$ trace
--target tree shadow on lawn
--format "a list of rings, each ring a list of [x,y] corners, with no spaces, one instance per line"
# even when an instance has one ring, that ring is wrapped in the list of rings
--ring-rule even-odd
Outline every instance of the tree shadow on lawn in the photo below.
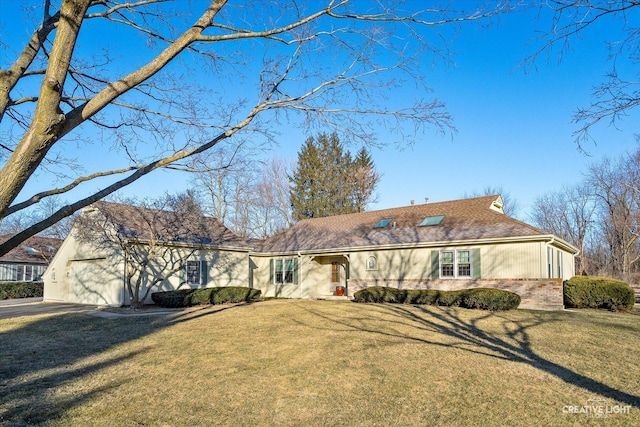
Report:
[[[165,326],[167,322],[149,321],[138,321],[128,325],[132,319],[106,319],[89,316],[83,313],[68,313],[42,317],[27,323],[16,329],[0,332],[0,397],[0,426],[37,424],[56,419],[66,411],[111,391],[127,378],[112,378],[106,383],[92,384],[81,394],[74,392],[65,392],[65,386],[83,378],[87,378],[104,369],[122,362],[148,350],[144,348],[133,350],[124,349],[122,354],[106,357],[100,355],[113,347],[139,338]]]
[[[640,396],[622,391],[542,357],[534,351],[528,331],[543,324],[560,320],[553,313],[547,312],[532,315],[531,319],[519,321],[507,318],[498,312],[483,312],[468,319],[459,318],[455,309],[435,308],[429,309],[414,305],[412,310],[406,306],[393,304],[366,304],[379,310],[384,314],[389,314],[398,320],[381,322],[373,311],[370,318],[363,317],[338,319],[321,312],[307,308],[310,313],[341,325],[348,331],[358,330],[364,332],[415,341],[431,345],[460,349],[468,352],[526,364],[555,376],[565,382],[579,387],[591,393],[598,394],[622,403],[640,408]],[[503,332],[494,335],[478,324],[491,317],[503,318],[502,326]],[[438,334],[456,339],[454,342],[443,342],[439,339]],[[416,329],[416,334],[407,334],[407,327]],[[424,333],[437,334],[432,340]]]
[[[41,317],[27,323],[18,328],[0,332],[0,427],[39,424],[60,418],[64,413],[111,392],[130,379],[122,377],[100,378],[100,383],[91,383],[92,375],[149,351],[150,347],[127,348],[126,344],[172,325],[212,315],[235,307],[235,305],[222,305],[202,309],[150,316],[123,316],[115,318],[102,318],[80,313],[68,313]],[[117,346],[124,346],[116,354],[105,357],[104,353]],[[80,388],[70,385],[78,381],[87,381]]]

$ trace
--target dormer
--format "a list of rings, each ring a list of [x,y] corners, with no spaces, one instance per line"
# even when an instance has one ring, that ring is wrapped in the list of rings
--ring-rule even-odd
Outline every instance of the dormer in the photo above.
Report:
[[[499,213],[504,214],[503,207],[504,202],[502,198],[499,194],[496,199],[491,203],[490,209],[491,209]]]

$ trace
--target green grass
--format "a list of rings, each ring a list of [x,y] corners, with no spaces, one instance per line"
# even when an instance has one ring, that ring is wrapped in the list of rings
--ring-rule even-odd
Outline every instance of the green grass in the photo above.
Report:
[[[563,412],[568,406],[581,407],[594,398],[610,406],[633,405],[629,414],[611,414],[603,421],[607,425],[640,425],[640,316],[602,311],[554,312],[514,311],[496,313],[455,308],[376,305],[326,301],[272,300],[251,305],[206,307],[175,312],[170,315],[106,319],[80,314],[69,314],[0,320],[0,426],[37,425],[85,426],[272,425],[348,426],[431,425],[601,425],[603,420]]]

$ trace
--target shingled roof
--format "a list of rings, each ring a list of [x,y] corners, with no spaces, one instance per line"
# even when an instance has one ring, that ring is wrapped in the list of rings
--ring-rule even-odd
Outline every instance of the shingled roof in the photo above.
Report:
[[[48,264],[62,244],[63,239],[35,236],[33,236],[22,244],[14,248],[0,258],[2,262],[40,264]],[[4,242],[13,236],[12,234],[0,235],[0,242]]]
[[[403,207],[305,220],[301,221],[293,227],[264,241],[259,251],[268,253],[329,250],[340,250],[364,247],[404,245],[485,239],[503,239],[530,236],[549,236],[546,232],[501,213],[501,196],[492,195],[482,197],[407,206]],[[426,217],[445,216],[439,224],[434,225],[418,226]],[[383,219],[391,220],[385,227],[373,228]]]
[[[193,212],[178,213],[174,211],[155,209],[110,202],[102,202],[93,203],[84,214],[98,210],[108,217],[108,222],[117,227],[118,234],[123,237],[142,241],[152,239],[161,240],[172,243],[206,245],[249,249],[247,242],[223,225],[218,219],[199,215]],[[85,221],[90,221],[90,217],[83,217]],[[84,221],[81,217],[80,222]]]

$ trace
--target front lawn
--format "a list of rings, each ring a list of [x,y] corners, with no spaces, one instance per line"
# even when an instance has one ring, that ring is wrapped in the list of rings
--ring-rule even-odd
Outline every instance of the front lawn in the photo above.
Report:
[[[351,426],[428,425],[602,425],[635,425],[640,425],[640,316],[602,311],[554,312],[517,311],[493,312],[425,306],[359,304],[337,301],[272,300],[248,305],[196,308],[167,315],[114,318],[101,318],[79,313],[0,320],[0,426],[28,425],[97,426],[260,425]]]

